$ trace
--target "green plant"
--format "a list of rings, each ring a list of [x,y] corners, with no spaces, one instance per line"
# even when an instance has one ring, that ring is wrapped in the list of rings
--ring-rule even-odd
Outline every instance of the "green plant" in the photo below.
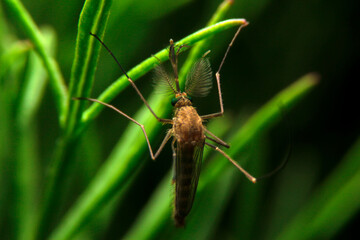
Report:
[[[96,1],[92,0],[85,1],[79,18],[75,46],[71,44],[74,57],[70,74],[63,74],[61,65],[54,55],[56,44],[65,36],[56,33],[50,28],[39,28],[19,0],[2,0],[9,21],[5,21],[4,10],[0,8],[1,29],[0,88],[0,136],[5,144],[0,147],[0,168],[12,170],[1,175],[1,225],[10,227],[6,233],[15,239],[48,239],[97,238],[105,234],[118,205],[126,204],[126,196],[141,174],[144,162],[148,160],[146,142],[138,126],[131,124],[120,134],[120,138],[105,161],[100,164],[96,158],[96,146],[99,138],[91,124],[102,111],[103,107],[97,103],[87,107],[87,102],[73,101],[72,97],[87,97],[93,95],[95,72],[100,52],[100,45],[88,33],[93,32],[104,39],[111,9],[120,16],[124,9],[138,13],[132,20],[157,18],[184,5],[189,1],[170,1],[158,8],[155,1],[149,5],[125,1],[116,4],[109,0]],[[170,172],[166,174],[148,203],[144,203],[137,219],[127,221],[125,212],[120,212],[120,218],[127,227],[117,238],[124,237],[128,239],[185,238],[208,239],[217,227],[222,232],[219,221],[235,190],[238,174],[231,165],[219,156],[205,166],[199,182],[198,199],[211,199],[207,207],[195,204],[193,214],[186,229],[174,229],[171,222]],[[280,239],[296,239],[301,235],[304,239],[333,237],[358,210],[360,203],[350,193],[357,193],[359,175],[358,146],[346,157],[347,165],[340,168],[320,187],[318,194],[308,200],[304,209],[288,225],[281,228]],[[281,112],[283,107],[288,112],[307,97],[318,81],[317,74],[307,74],[268,100],[244,123],[244,113],[234,118],[228,117],[212,122],[209,128],[224,136],[231,145],[228,153],[237,159],[249,150],[256,153],[251,156],[259,159],[257,169],[265,169],[264,155],[251,150],[252,146],[258,147],[260,152],[266,152],[266,148],[260,139],[266,136],[268,131],[282,121]],[[211,41],[226,29],[235,28],[244,23],[244,19],[223,20],[233,1],[224,1],[217,9],[205,27],[176,42],[191,47],[180,71],[180,82],[184,79],[192,64],[212,45]],[[43,106],[56,109],[57,131],[57,143],[44,144],[39,141],[34,123],[37,119],[37,112]],[[159,60],[166,63],[168,55],[166,47],[128,71],[133,80],[138,80],[157,65]],[[146,126],[151,141],[157,141],[161,126],[149,112],[143,105],[133,117]],[[109,102],[122,95],[129,84],[125,76],[121,76],[98,95],[99,100]],[[154,111],[161,116],[169,114],[171,110],[168,97],[153,92],[147,99]],[[259,203],[261,192],[258,188],[255,193],[244,196],[244,201]],[[48,105],[45,92],[46,79],[49,79],[53,100]],[[27,40],[22,42],[9,26],[16,25]],[[51,148],[50,161],[43,161],[41,148]],[[247,213],[250,224],[249,229],[256,227],[254,216]],[[314,224],[303,234],[308,219],[313,219]],[[334,211],[343,203],[348,203],[346,211]],[[204,155],[205,162],[213,156],[207,150]],[[336,212],[337,221],[327,221]],[[79,165],[79,160],[84,155],[89,157]],[[80,182],[79,187],[69,184],[75,180]],[[241,191],[252,192],[246,184]],[[65,75],[70,75],[69,84],[63,79]],[[265,6],[265,2],[255,7],[259,10]],[[154,7],[153,14],[148,14],[149,7]],[[141,42],[147,43],[145,32]],[[134,40],[133,45],[141,44]]]

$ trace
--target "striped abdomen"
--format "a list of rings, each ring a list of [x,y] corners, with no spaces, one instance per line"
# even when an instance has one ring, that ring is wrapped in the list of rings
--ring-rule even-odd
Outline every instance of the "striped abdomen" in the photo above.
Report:
[[[176,140],[176,151],[175,174],[174,178],[175,182],[175,200],[174,217],[176,225],[180,227],[185,225],[185,218],[189,213],[193,204],[198,182],[200,171],[205,138],[204,136],[202,123],[201,119],[193,107],[188,106],[178,109],[175,115],[173,129]]]

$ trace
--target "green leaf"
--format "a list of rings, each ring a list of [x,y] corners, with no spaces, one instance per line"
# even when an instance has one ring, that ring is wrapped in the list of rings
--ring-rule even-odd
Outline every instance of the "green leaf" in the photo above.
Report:
[[[330,176],[322,184],[313,195],[307,203],[292,220],[279,235],[276,239],[329,239],[333,238],[346,223],[351,220],[360,209],[360,140],[358,139]]]
[[[17,100],[18,106],[16,113],[15,136],[16,137],[14,166],[15,188],[15,199],[14,203],[16,211],[16,217],[14,223],[17,239],[31,239],[34,235],[37,222],[33,220],[38,217],[39,210],[38,197],[39,181],[38,177],[40,172],[40,162],[38,150],[38,141],[36,131],[36,127],[33,123],[43,97],[46,84],[47,75],[39,57],[32,51],[30,54],[27,68],[24,75],[24,81]],[[49,49],[54,49],[55,43],[55,36],[53,31],[43,30],[46,48]]]
[[[94,44],[94,40],[89,34],[90,31],[95,32],[101,36],[103,34],[107,21],[112,1],[108,0],[96,1],[98,0],[88,0],[85,3],[79,19],[79,24],[75,55],[70,83],[70,96],[77,96],[83,94],[89,95],[91,90],[95,67],[99,52],[99,46]],[[67,97],[68,107],[65,112],[65,118],[63,122],[63,134],[57,143],[48,176],[43,206],[43,210],[41,215],[37,238],[44,238],[48,233],[58,209],[59,197],[63,194],[65,185],[63,183],[64,179],[67,179],[67,173],[72,162],[73,154],[76,147],[77,139],[79,136],[74,133],[74,129],[79,121],[84,104]]]
[[[36,25],[33,20],[20,1],[16,0],[3,0],[5,6],[6,6],[9,13],[12,17],[14,22],[22,29],[27,36],[32,42],[37,52],[42,60],[45,67],[47,69],[57,108],[59,115],[59,120],[61,123],[64,119],[66,110],[67,90],[61,73],[58,65],[54,58],[52,58],[46,50],[44,43],[44,38]]]
[[[104,0],[100,1],[92,0],[85,1],[85,3],[79,19],[79,25],[76,43],[75,54],[75,58],[73,63],[69,89],[70,97],[68,100],[69,107],[69,111],[67,116],[66,129],[67,134],[69,135],[73,134],[74,129],[80,120],[81,114],[83,112],[86,103],[83,101],[74,101],[71,97],[86,97],[90,95],[93,83],[96,66],[100,50],[100,46],[95,38],[90,35],[90,32],[96,34],[100,37],[102,37],[104,33],[110,11],[110,7],[113,1],[109,0]]]

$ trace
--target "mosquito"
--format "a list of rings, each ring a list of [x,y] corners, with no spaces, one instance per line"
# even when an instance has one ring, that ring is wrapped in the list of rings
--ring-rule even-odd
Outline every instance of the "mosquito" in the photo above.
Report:
[[[193,204],[198,183],[202,160],[204,147],[206,145],[212,148],[221,154],[240,170],[251,182],[256,183],[257,179],[251,175],[234,160],[222,150],[213,143],[229,148],[230,146],[207,129],[203,124],[206,120],[222,116],[224,112],[220,83],[220,71],[224,63],[230,49],[240,32],[248,23],[246,22],[238,28],[227,49],[218,70],[215,75],[216,79],[220,106],[220,111],[215,113],[201,116],[199,115],[193,105],[191,97],[204,97],[208,95],[212,86],[212,72],[209,61],[205,54],[196,62],[195,62],[187,76],[184,90],[181,89],[178,78],[178,58],[180,51],[185,45],[176,46],[170,38],[169,57],[173,72],[173,76],[167,74],[160,64],[155,71],[159,84],[164,85],[175,95],[171,102],[174,108],[174,114],[172,119],[164,119],[157,116],[143,96],[133,81],[128,75],[114,55],[98,36],[92,33],[89,33],[98,40],[114,59],[130,83],[152,114],[159,122],[172,125],[172,129],[169,129],[158,150],[154,154],[144,126],[114,106],[92,98],[80,97],[73,99],[80,100],[86,100],[99,103],[114,110],[136,124],[141,127],[148,146],[151,158],[155,160],[171,137],[173,138],[172,143],[172,156],[175,170],[174,171],[173,182],[175,185],[175,194],[173,216],[176,227],[183,227],[185,224],[185,219],[189,213]]]

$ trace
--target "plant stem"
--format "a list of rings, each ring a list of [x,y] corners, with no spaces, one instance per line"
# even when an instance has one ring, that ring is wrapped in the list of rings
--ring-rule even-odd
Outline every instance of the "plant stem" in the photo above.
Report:
[[[43,205],[43,210],[40,218],[40,222],[36,239],[42,239],[46,237],[50,230],[58,213],[60,198],[63,194],[68,171],[70,170],[74,152],[77,146],[79,135],[75,135],[76,126],[80,119],[84,103],[80,103],[69,98],[66,99],[69,108],[66,109],[62,135],[58,141],[48,176],[47,185],[45,191],[45,197]],[[108,0],[96,1],[98,0],[87,0],[84,5],[79,21],[79,26],[77,38],[75,56],[70,83],[70,96],[74,96],[78,94],[89,94],[92,85],[96,63],[99,53],[99,47],[94,45],[90,38],[89,32],[94,31],[101,35],[104,33],[112,1]]]
[[[50,82],[53,92],[56,105],[59,115],[59,122],[61,123],[65,120],[66,106],[66,101],[68,97],[67,89],[58,65],[56,61],[51,57],[49,55],[45,48],[44,44],[44,40],[42,35],[33,20],[20,1],[16,0],[4,0],[4,4],[7,8],[10,14],[13,18],[14,22],[18,24],[33,43],[36,51],[39,55],[44,65],[47,70],[49,76]]]
[[[46,73],[41,63],[41,59],[31,51],[29,58],[28,68],[25,74],[25,80],[19,95],[16,117],[15,133],[16,135],[16,159],[15,163],[16,177],[16,199],[15,204],[17,211],[17,218],[15,223],[16,229],[17,239],[31,239],[34,235],[36,225],[34,219],[37,219],[39,207],[37,200],[39,184],[37,177],[39,172],[39,166],[40,162],[37,155],[37,139],[33,123],[34,117],[40,105],[46,84]],[[52,41],[54,36],[53,32],[44,34],[47,44],[47,50],[54,46],[54,41]]]

